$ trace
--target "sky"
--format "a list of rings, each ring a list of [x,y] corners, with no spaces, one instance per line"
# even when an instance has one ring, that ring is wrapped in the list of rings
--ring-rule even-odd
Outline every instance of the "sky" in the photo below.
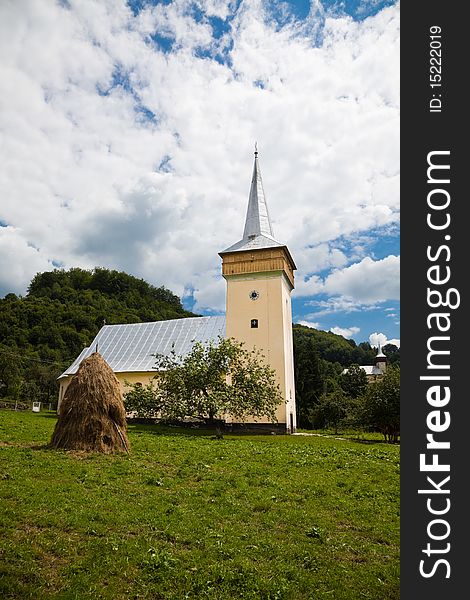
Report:
[[[224,314],[226,289],[218,253],[242,238],[256,143],[275,239],[287,245],[297,265],[292,321],[340,334],[357,342],[399,343],[399,4],[383,0],[326,1],[200,0],[149,1],[141,0],[2,0],[0,8],[0,297],[10,292],[24,295],[34,274],[58,268],[99,266],[126,271],[156,286],[164,285],[182,298],[185,307],[200,315]]]

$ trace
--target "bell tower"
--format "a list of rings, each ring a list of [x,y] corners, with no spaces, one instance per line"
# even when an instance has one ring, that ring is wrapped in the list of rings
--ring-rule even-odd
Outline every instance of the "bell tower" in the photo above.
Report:
[[[275,240],[266,200],[260,171],[257,148],[255,151],[254,165],[243,237],[240,241],[219,253],[222,259],[222,273],[227,282],[226,309],[226,335],[245,343],[247,349],[255,347],[263,353],[271,367],[276,371],[278,383],[285,402],[280,405],[277,411],[278,425],[282,430],[292,433],[296,430],[296,417],[293,352],[291,293],[294,287],[294,271],[296,267],[287,247]]]
[[[378,350],[377,354],[375,358],[375,365],[377,369],[379,369],[382,375],[385,374],[387,366],[387,358],[383,352],[381,346],[380,342],[378,346]]]

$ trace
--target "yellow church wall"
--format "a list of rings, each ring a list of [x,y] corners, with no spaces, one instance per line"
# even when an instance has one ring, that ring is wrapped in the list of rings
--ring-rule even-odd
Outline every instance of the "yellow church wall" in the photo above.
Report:
[[[126,390],[126,381],[131,384],[140,383],[143,385],[145,385],[156,376],[156,372],[127,372],[123,373],[114,373],[118,379],[124,394]]]
[[[283,277],[282,282],[282,309],[284,313],[283,318],[284,359],[286,394],[287,403],[285,408],[286,412],[286,421],[289,425],[289,429],[294,432],[297,426],[296,421],[295,391],[294,371],[293,348],[292,314],[291,295],[291,288]]]

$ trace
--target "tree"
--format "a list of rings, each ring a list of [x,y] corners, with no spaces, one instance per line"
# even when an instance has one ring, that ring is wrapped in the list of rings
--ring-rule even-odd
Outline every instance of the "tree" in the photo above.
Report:
[[[279,387],[276,382],[275,371],[264,362],[264,358],[257,350],[247,351],[242,344],[231,338],[219,339],[218,343],[195,343],[189,353],[182,358],[172,352],[169,356],[158,355],[156,365],[159,371],[154,380],[145,386],[133,384],[125,396],[126,410],[136,412],[138,416],[156,416],[165,421],[181,420],[186,417],[193,417],[211,421],[223,418],[227,413],[237,420],[243,421],[249,416],[255,418],[268,417],[272,422],[276,422],[276,409],[283,400]]]
[[[400,362],[400,349],[395,345],[390,343],[385,345],[382,349],[383,352],[386,356],[388,360],[389,365],[394,366],[398,366],[399,368]]]
[[[357,364],[353,364],[348,368],[347,372],[342,374],[340,380],[340,384],[343,391],[351,398],[357,398],[362,395],[363,395],[368,385],[367,376],[364,370]]]
[[[361,419],[364,425],[371,427],[380,432],[384,435],[386,441],[391,442],[397,442],[400,432],[400,370],[395,367],[390,367],[382,378],[370,384],[367,389],[363,400],[361,413]]]
[[[326,377],[324,384],[324,392],[319,399],[319,402],[311,413],[311,420],[314,428],[321,428],[330,427],[334,428],[337,434],[339,425],[343,422],[347,414],[348,406],[348,398],[344,393],[336,377]]]
[[[19,362],[16,356],[7,348],[0,345],[0,394],[3,396],[8,396],[15,400],[17,400],[19,396],[21,385],[21,370]]]
[[[347,413],[347,401],[340,387],[335,392],[325,393],[320,399],[318,406],[315,411],[318,424],[322,427],[332,427],[337,434],[339,426],[345,418]]]
[[[298,417],[298,425],[301,427],[308,427],[312,425],[310,417],[314,408],[318,403],[324,387],[321,360],[316,349],[314,339],[310,336],[294,336],[294,367],[296,398]]]

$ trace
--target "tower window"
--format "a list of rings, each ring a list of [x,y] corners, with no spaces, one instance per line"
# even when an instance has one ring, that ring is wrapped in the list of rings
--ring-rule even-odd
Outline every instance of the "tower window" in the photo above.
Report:
[[[251,319],[251,328],[258,328],[258,319]]]

